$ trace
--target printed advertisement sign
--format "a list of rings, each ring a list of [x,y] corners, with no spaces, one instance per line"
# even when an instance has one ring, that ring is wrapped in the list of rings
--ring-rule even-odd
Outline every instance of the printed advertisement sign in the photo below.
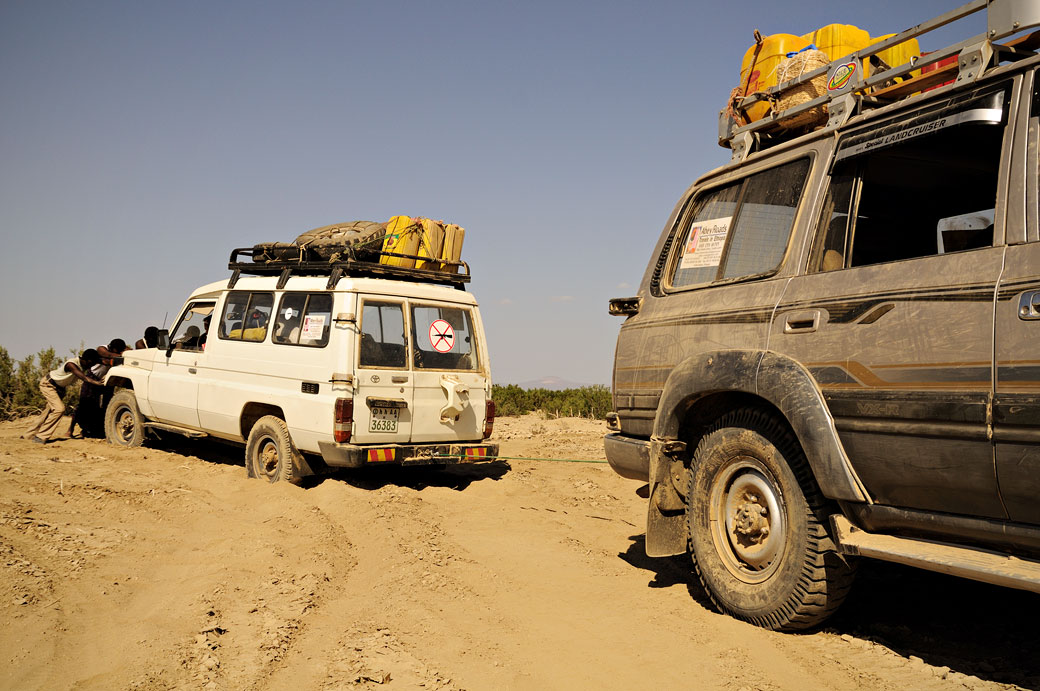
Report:
[[[722,253],[732,217],[720,218],[695,222],[691,228],[685,244],[680,262],[680,269],[689,269],[705,267],[717,267],[721,260]]]

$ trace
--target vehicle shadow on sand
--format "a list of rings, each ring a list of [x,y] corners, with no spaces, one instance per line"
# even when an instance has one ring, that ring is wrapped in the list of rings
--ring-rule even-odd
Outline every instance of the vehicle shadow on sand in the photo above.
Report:
[[[468,463],[447,465],[446,467],[424,466],[393,466],[338,470],[329,476],[316,479],[318,485],[323,481],[341,481],[361,489],[370,490],[379,489],[386,486],[396,486],[420,491],[428,487],[446,488],[461,491],[473,483],[485,480],[498,481],[512,469],[509,463],[504,461],[492,461],[473,464]]]
[[[917,657],[929,665],[993,682],[1040,690],[1040,657],[1036,652],[1040,636],[1040,595],[875,560],[861,560],[856,580],[847,600],[832,618],[808,635],[822,630],[866,642],[865,649],[879,644],[904,658]],[[656,589],[685,584],[693,600],[706,609],[717,611],[697,579],[688,555],[649,559],[645,553],[645,534],[631,535],[628,549],[617,556],[626,563],[653,575],[647,587]]]
[[[474,482],[485,480],[499,480],[511,470],[509,463],[504,461],[452,464],[445,466],[391,466],[354,469],[333,469],[330,474],[304,478],[300,485],[305,488],[315,487],[326,481],[341,481],[362,489],[370,490],[392,485],[408,488],[419,491],[426,487],[443,487],[461,491]],[[207,462],[241,467],[245,479],[244,451],[241,446],[208,439],[192,439],[174,434],[164,435],[161,441],[154,444],[157,449],[187,457],[193,457]]]
[[[862,560],[849,598],[825,627],[838,633],[876,642],[905,657],[914,656],[935,667],[948,667],[953,671],[1000,683],[1014,684],[1027,688],[1040,688],[1040,657],[1036,652],[1040,638],[1037,628],[1040,617],[1040,595],[880,561]]]

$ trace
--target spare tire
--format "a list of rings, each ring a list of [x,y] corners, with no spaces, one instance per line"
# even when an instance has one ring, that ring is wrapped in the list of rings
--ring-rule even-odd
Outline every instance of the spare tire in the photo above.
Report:
[[[372,257],[378,254],[386,229],[386,224],[367,221],[353,221],[325,226],[308,231],[297,237],[293,244],[305,248],[313,256],[323,259],[333,258],[337,254],[342,254],[351,249],[361,258]]]

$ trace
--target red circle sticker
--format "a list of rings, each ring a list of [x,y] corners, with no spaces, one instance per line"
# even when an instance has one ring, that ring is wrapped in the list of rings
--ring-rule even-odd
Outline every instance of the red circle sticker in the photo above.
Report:
[[[445,353],[451,351],[454,346],[455,340],[454,330],[448,322],[442,319],[437,319],[430,325],[429,334],[430,342],[434,350],[438,352]]]

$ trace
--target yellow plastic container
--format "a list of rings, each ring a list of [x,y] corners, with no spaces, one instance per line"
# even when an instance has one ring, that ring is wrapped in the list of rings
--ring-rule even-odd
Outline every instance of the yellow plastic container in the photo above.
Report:
[[[744,96],[767,89],[777,84],[777,68],[781,60],[785,59],[787,52],[797,52],[810,44],[805,38],[789,34],[773,34],[763,37],[761,48],[755,43],[746,51],[741,70],[740,93]],[[769,113],[770,106],[768,102],[758,102],[751,106],[746,113],[750,121],[757,121]]]
[[[456,224],[447,224],[444,228],[444,236],[441,254],[442,261],[457,262],[461,260],[461,251],[465,234],[465,230]],[[457,273],[458,267],[451,265],[444,265],[443,270],[449,273]]]
[[[418,256],[426,258],[433,261],[416,261],[416,268],[422,269],[441,270],[440,262],[445,236],[445,228],[442,222],[426,218],[421,219],[422,233],[418,252]]]
[[[382,250],[388,252],[411,255],[416,255],[420,245],[420,239],[423,232],[421,224],[417,223],[409,216],[394,216],[388,222]],[[414,268],[416,260],[409,258],[381,256],[380,263],[405,268]]]
[[[877,56],[886,64],[890,67],[896,67],[904,64],[910,61],[911,59],[920,55],[920,48],[917,39],[910,39],[878,53]],[[877,37],[872,39],[872,43],[876,43],[889,38],[896,34],[888,34],[883,36]],[[916,70],[903,77],[907,78],[918,75],[920,71]]]
[[[836,24],[830,24],[802,37],[808,43],[815,44],[817,48],[827,54],[830,60],[836,60],[868,46],[874,42],[868,32],[852,25]]]

